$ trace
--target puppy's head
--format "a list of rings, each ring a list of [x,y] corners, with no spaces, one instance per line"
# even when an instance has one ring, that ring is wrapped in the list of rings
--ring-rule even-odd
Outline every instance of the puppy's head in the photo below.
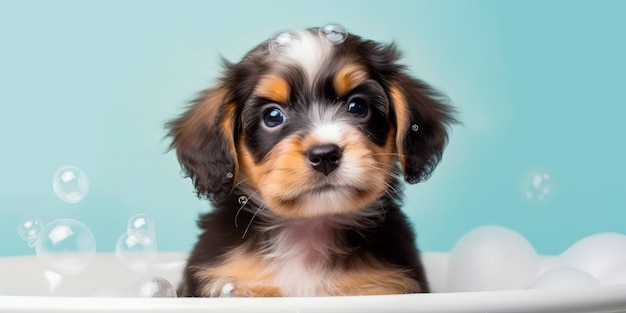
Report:
[[[423,82],[407,75],[404,66],[397,64],[400,54],[393,44],[385,45],[348,34],[310,30],[283,32],[255,48],[236,64],[226,63],[223,76],[214,87],[204,92],[183,115],[168,124],[172,144],[184,169],[192,178],[198,195],[218,198],[226,196],[236,188],[262,206],[283,217],[306,217],[353,212],[370,204],[386,193],[396,194],[394,187],[401,170],[407,183],[416,183],[427,179],[440,160],[447,138],[447,125],[454,121],[451,107],[444,103],[442,96]]]

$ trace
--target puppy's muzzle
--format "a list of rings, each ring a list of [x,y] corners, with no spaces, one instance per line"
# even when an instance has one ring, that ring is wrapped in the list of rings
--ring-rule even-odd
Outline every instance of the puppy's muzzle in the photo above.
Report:
[[[313,169],[322,173],[327,176],[336,169],[339,165],[342,154],[341,148],[334,144],[326,144],[324,145],[318,145],[314,146],[308,150],[307,155],[307,159],[309,164]]]

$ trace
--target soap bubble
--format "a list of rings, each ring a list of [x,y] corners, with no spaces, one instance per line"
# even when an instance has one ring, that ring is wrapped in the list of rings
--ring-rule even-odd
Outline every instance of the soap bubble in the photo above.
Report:
[[[130,233],[137,230],[142,231],[136,234],[137,235],[144,234],[150,237],[150,240],[154,240],[156,236],[156,230],[155,223],[151,216],[142,212],[141,214],[137,214],[131,217],[128,222],[127,227],[127,232]]]
[[[626,235],[609,232],[596,234],[584,238],[575,243],[558,257],[555,262],[555,267],[570,267],[582,270],[592,275],[596,278],[607,277],[612,275],[613,271],[619,269],[622,265],[626,264]]]
[[[505,290],[526,288],[533,282],[539,272],[539,257],[530,243],[520,234],[507,228],[496,226],[483,226],[475,229],[464,235],[456,244],[451,252],[448,267],[448,290],[453,292],[464,291]]]
[[[179,175],[183,178],[189,178],[190,176],[187,171],[186,169],[182,168],[181,169],[179,173]]]
[[[87,176],[80,168],[73,166],[63,166],[56,171],[53,178],[53,190],[57,197],[61,200],[68,203],[76,203],[82,200],[89,190],[89,180]]]
[[[602,276],[598,277],[598,280],[604,285],[609,285],[626,284],[626,263],[622,263],[613,267],[612,269]]]
[[[245,283],[236,277],[232,276],[226,276],[219,279],[214,282],[210,291],[210,297],[242,297],[249,296],[248,288]]]
[[[21,238],[28,243],[28,247],[34,247],[36,243],[39,234],[43,228],[42,222],[38,219],[27,219],[18,225],[18,233]]]
[[[332,43],[336,45],[343,43],[348,37],[348,33],[344,27],[340,25],[336,24],[328,24],[319,28],[319,34],[324,37],[328,39]]]
[[[530,289],[542,289],[565,288],[588,287],[601,285],[599,281],[587,272],[574,268],[556,268],[543,273],[530,287]]]
[[[529,201],[534,202],[540,203],[546,200],[552,194],[553,190],[553,184],[551,176],[547,173],[543,172],[535,172],[530,174],[525,185],[525,196]]]
[[[8,291],[1,287],[0,288],[0,296],[8,296],[11,294]]]
[[[166,279],[162,277],[156,276],[145,276],[136,281],[131,287],[130,292],[130,296],[133,297],[149,298],[152,297],[177,297],[176,291],[173,285]]]
[[[136,272],[144,272],[156,263],[157,255],[157,243],[153,236],[151,236],[142,230],[135,229],[130,231],[124,232],[117,241],[115,252],[117,260],[130,270]]]
[[[96,245],[94,237],[89,228],[80,222],[72,219],[58,219],[45,226],[41,231],[35,246],[36,254],[41,262],[52,270],[63,275],[74,275],[79,273],[87,267],[94,258],[96,250]]]
[[[292,31],[283,31],[276,34],[271,38],[269,39],[268,43],[268,47],[270,55],[275,59],[281,60],[281,50],[287,45],[294,41],[297,37],[296,33]]]

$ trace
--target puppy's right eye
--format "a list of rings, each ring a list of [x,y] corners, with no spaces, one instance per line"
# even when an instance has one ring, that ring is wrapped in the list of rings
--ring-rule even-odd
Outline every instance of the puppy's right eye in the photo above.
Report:
[[[285,123],[286,119],[285,115],[280,109],[276,108],[270,108],[266,110],[265,111],[263,117],[263,122],[266,127],[270,128],[274,128],[279,126]]]

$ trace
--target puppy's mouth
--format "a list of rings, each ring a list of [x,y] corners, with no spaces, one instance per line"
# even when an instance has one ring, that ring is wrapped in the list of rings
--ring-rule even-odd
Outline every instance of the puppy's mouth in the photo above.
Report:
[[[325,183],[319,185],[308,188],[303,189],[300,194],[303,195],[313,195],[336,194],[353,194],[357,196],[368,192],[362,188],[360,188],[355,186],[342,184]]]
[[[307,189],[305,189],[304,193],[319,193],[332,191],[337,189],[341,189],[345,188],[345,187],[332,184],[325,184],[318,186]]]

